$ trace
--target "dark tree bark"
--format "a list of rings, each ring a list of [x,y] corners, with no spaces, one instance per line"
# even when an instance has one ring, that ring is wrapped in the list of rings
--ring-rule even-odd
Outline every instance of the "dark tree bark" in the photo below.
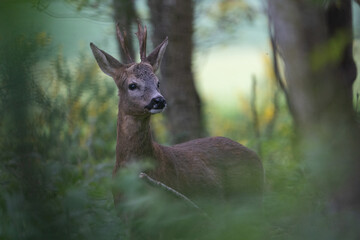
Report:
[[[163,0],[148,0],[148,4],[151,12],[151,21],[153,28],[153,41],[155,46],[167,36],[169,37],[169,43],[161,67],[161,85],[162,91],[168,103],[168,108],[165,112],[170,134],[170,142],[177,143],[200,137],[204,135],[204,127],[202,114],[201,101],[195,87],[192,69],[193,39],[192,41],[193,31],[193,23],[194,13],[192,0],[175,0],[171,1]]]
[[[130,55],[135,60],[134,45],[132,39],[133,35],[134,35],[131,29],[132,24],[135,23],[137,16],[134,5],[134,1],[132,0],[113,0],[113,8],[114,14],[113,18],[114,18],[115,25],[118,23],[121,30],[125,30],[127,34],[127,38],[125,39],[126,43],[125,43],[129,51]],[[121,56],[121,61],[124,63],[128,63],[129,61],[125,54],[122,50],[120,44],[118,44],[119,55]]]
[[[331,1],[328,6],[307,0],[268,0],[269,15],[278,48],[285,64],[285,74],[287,82],[290,103],[295,121],[301,135],[301,151],[311,169],[314,182],[320,189],[325,191],[330,200],[330,210],[339,213],[349,209],[360,215],[360,165],[359,138],[360,134],[353,108],[352,86],[356,76],[356,68],[352,53],[352,23],[351,0]]]

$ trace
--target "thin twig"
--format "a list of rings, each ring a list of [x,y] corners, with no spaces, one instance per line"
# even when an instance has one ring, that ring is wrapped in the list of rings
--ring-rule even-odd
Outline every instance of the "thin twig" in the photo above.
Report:
[[[145,173],[141,172],[139,175],[140,178],[145,180],[150,184],[154,186],[159,187],[164,190],[171,193],[177,197],[185,201],[187,204],[201,212],[203,215],[207,216],[207,214],[196,204],[187,197],[179,192],[159,181],[155,180],[149,176]]]
[[[257,151],[260,156],[261,156],[261,142],[260,138],[261,138],[260,134],[259,125],[258,114],[256,108],[256,102],[257,98],[256,91],[256,82],[257,84],[256,78],[254,75],[252,78],[252,86],[251,103],[251,107],[253,118],[253,125],[256,139],[257,147]]]
[[[270,33],[271,47],[272,51],[273,67],[276,79],[285,95],[288,95],[287,90],[282,79],[279,69],[279,67],[277,55],[277,48],[274,36],[273,35],[269,29]]]
[[[271,26],[271,21],[270,14],[268,14],[269,21],[268,28],[270,39],[271,44],[273,68],[276,80],[278,83],[285,96],[287,105],[290,112],[294,117],[295,115],[295,113],[292,107],[288,91],[281,76],[279,66],[277,55],[278,55],[278,51],[275,38],[275,33],[273,33]],[[295,118],[294,118],[295,120],[297,119]]]
[[[272,119],[269,121],[266,127],[265,133],[264,135],[268,138],[270,138],[272,135],[273,134],[276,123],[277,117],[278,117],[279,107],[279,92],[282,90],[278,88],[277,87],[274,91],[273,100],[274,111]]]

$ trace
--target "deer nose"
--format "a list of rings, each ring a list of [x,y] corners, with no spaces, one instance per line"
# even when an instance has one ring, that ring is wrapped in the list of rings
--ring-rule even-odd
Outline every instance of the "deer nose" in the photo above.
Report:
[[[160,97],[153,98],[151,102],[155,103],[153,105],[154,110],[155,109],[163,109],[166,105],[166,101],[163,97],[159,96]]]
[[[153,98],[147,106],[145,106],[146,109],[151,110],[163,110],[166,106],[166,101],[162,96],[158,96],[158,97]]]

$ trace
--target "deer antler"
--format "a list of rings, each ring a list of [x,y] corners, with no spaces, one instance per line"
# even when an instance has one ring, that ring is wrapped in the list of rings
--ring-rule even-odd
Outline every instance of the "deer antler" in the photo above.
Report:
[[[146,61],[146,46],[147,34],[147,30],[146,26],[142,27],[141,23],[138,19],[138,32],[136,34],[138,38],[140,51],[140,57],[141,61]]]
[[[126,46],[125,40],[127,39],[127,35],[125,30],[123,31],[123,35],[122,33],[119,26],[119,23],[117,23],[116,27],[117,35],[118,39],[123,50],[128,59],[129,59],[130,63],[134,62],[131,56],[127,47]]]

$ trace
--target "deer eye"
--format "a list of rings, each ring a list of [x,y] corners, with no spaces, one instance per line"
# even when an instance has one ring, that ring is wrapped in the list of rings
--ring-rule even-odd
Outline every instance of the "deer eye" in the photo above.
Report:
[[[128,88],[131,90],[135,90],[137,87],[137,85],[133,83],[131,84],[129,84]]]
[[[160,86],[160,82],[157,83],[157,88],[161,87]]]

